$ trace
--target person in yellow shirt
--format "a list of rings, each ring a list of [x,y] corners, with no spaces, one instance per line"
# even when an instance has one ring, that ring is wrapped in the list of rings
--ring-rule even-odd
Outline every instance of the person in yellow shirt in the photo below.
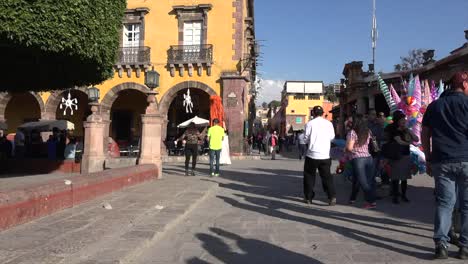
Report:
[[[219,166],[220,154],[222,147],[222,142],[224,138],[224,129],[220,126],[219,125],[219,121],[216,117],[213,121],[213,126],[208,129],[208,133],[207,134],[209,143],[210,155],[210,176],[212,177],[217,176],[215,177],[219,176]],[[216,162],[215,169],[214,166],[214,162]]]

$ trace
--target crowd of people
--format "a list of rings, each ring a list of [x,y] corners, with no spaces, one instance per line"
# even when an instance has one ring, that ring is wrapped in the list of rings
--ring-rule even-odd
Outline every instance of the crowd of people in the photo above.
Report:
[[[380,177],[383,185],[391,185],[392,202],[397,205],[401,201],[409,203],[408,182],[412,176],[411,170],[410,147],[421,140],[427,167],[427,174],[434,177],[436,210],[434,227],[435,259],[448,259],[448,243],[458,245],[460,249],[458,255],[459,259],[468,259],[468,72],[458,72],[449,81],[450,88],[445,91],[440,98],[430,104],[425,112],[422,122],[423,129],[421,135],[417,135],[409,128],[405,113],[398,111],[393,112],[391,118],[387,118],[371,109],[367,115],[356,115],[346,120],[346,139],[344,156],[347,163],[352,184],[349,203],[355,204],[359,190],[363,190],[365,203],[362,208],[369,209],[377,208],[377,201],[383,198],[377,195],[376,178]],[[336,194],[331,169],[330,148],[335,136],[332,123],[323,118],[323,109],[317,105],[313,110],[314,118],[306,124],[304,135],[300,135],[300,145],[305,145],[306,149],[304,168],[304,202],[310,204],[315,196],[314,188],[317,169],[322,181],[323,190],[328,195],[328,202],[330,206],[336,205]],[[461,215],[460,236],[455,235],[452,219],[457,212]],[[305,146],[300,146],[300,159]]]
[[[60,130],[55,127],[45,142],[43,137],[39,131],[34,129],[29,131],[18,129],[12,138],[8,138],[4,131],[0,131],[0,159],[8,159],[13,158],[17,159],[34,158],[46,158],[50,160],[55,160],[76,159],[82,151],[83,147],[81,139],[73,136],[65,130]]]

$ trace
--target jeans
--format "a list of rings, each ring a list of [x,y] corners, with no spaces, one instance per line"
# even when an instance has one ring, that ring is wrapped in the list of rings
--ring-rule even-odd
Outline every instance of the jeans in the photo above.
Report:
[[[303,159],[301,158],[304,157],[306,151],[307,145],[305,144],[299,144],[299,159]]]
[[[303,180],[304,194],[304,199],[311,200],[315,195],[313,190],[315,185],[315,181],[317,169],[318,169],[320,177],[321,177],[323,190],[327,193],[329,199],[336,198],[336,193],[332,175],[330,171],[331,163],[331,159],[321,160],[312,159],[308,157],[306,157],[304,165],[304,176]]]
[[[372,157],[365,157],[363,158],[356,158],[351,161],[352,163],[354,173],[353,174],[353,183],[352,192],[350,200],[356,200],[357,195],[359,191],[359,186],[361,187],[364,193],[365,199],[367,202],[371,203],[375,202],[375,196],[376,198],[375,189],[375,177],[374,168],[375,170],[373,159]]]
[[[455,163],[441,163],[433,164],[433,173],[436,184],[436,208],[434,230],[434,240],[436,244],[448,245],[449,239],[448,233],[449,233],[452,223],[452,213],[458,198],[459,206],[461,217],[461,223],[460,238],[459,240],[460,246],[468,247],[468,162],[459,162]]]
[[[216,150],[210,149],[210,174],[215,173],[215,174],[219,174],[219,163],[221,150]],[[213,168],[214,166],[214,162],[216,162],[215,169]]]

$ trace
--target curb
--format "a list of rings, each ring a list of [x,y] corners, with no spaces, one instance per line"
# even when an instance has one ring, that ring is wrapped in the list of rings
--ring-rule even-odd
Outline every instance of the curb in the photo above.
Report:
[[[8,229],[54,213],[68,208],[72,208],[79,204],[89,201],[105,194],[111,193],[130,186],[146,181],[156,179],[157,171],[155,165],[139,165],[130,167],[74,176],[66,180],[54,180],[26,188],[9,190],[10,191],[0,192],[0,231]]]

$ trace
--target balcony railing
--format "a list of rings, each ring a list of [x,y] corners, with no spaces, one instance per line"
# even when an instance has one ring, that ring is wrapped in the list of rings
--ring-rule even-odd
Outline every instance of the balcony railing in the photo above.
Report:
[[[119,48],[118,55],[118,59],[117,64],[120,65],[143,65],[150,64],[150,47],[143,46],[139,46],[137,47],[123,47]]]
[[[168,52],[168,64],[188,64],[207,63],[212,64],[213,50],[212,45],[208,44],[202,45],[177,45],[171,46]]]

